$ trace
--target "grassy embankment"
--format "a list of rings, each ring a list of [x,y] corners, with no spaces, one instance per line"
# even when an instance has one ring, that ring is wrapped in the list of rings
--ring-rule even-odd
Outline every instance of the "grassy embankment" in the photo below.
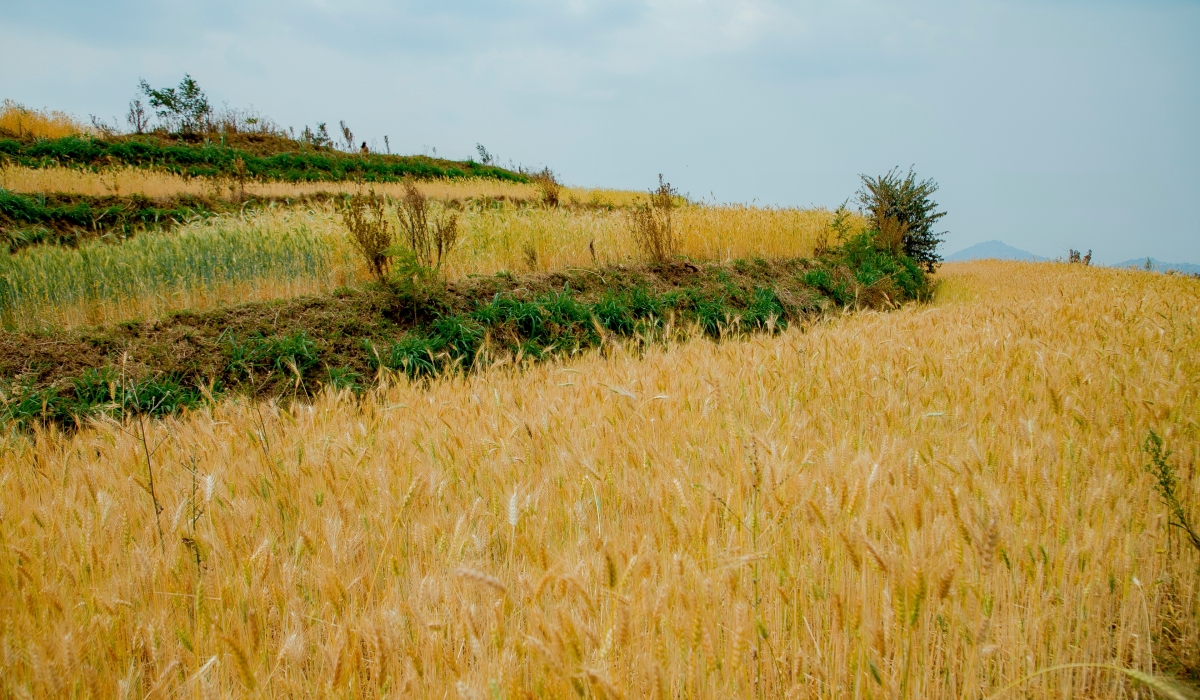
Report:
[[[479,177],[526,183],[526,176],[505,169],[466,161],[454,161],[423,156],[363,155],[326,150],[297,151],[263,154],[207,141],[201,144],[166,143],[154,137],[126,137],[118,139],[102,139],[69,136],[64,138],[30,140],[0,139],[0,159],[10,165],[29,167],[63,166],[92,169],[123,166],[153,168],[188,177],[255,179],[279,181],[337,181],[396,182],[406,177],[455,179]]]
[[[7,242],[11,251],[41,243],[76,245],[92,238],[104,238],[111,243],[147,230],[169,230],[188,220],[270,207],[306,208],[326,203],[347,194],[370,190],[394,199],[403,196],[403,183],[248,181],[244,184],[226,179],[190,178],[155,169],[131,167],[107,168],[96,171],[54,166],[44,168],[0,167],[0,237]],[[543,190],[535,184],[482,178],[440,179],[419,181],[418,188],[427,197],[442,201],[456,208],[517,206],[542,204]],[[644,200],[645,194],[626,191],[583,188],[562,188],[562,207],[570,209],[610,210],[625,208]]]
[[[696,329],[711,337],[761,330],[772,332],[833,308],[897,305],[926,291],[926,278],[914,263],[874,248],[866,235],[817,258],[715,264],[682,262],[652,266],[586,268],[540,275],[475,277],[447,285],[435,281],[415,286],[401,282],[342,290],[333,295],[239,306],[211,313],[182,312],[161,321],[122,323],[119,327],[67,333],[9,334],[0,337],[0,376],[8,378],[0,396],[0,417],[27,425],[38,422],[75,423],[92,416],[147,412],[158,415],[192,407],[229,389],[254,394],[310,395],[324,385],[362,389],[389,372],[420,378],[502,362],[578,353],[623,338],[654,339]],[[205,251],[195,251],[199,266]]]
[[[717,344],[702,339],[565,358],[516,370],[503,367],[416,383],[400,378],[360,398],[329,390],[298,406],[237,400],[147,425],[101,423],[72,434],[13,434],[0,454],[5,547],[0,550],[0,684],[9,695],[313,695],[443,697],[854,697],[982,698],[1039,670],[1063,664],[1115,664],[1148,672],[1183,674],[1200,666],[1200,559],[1167,528],[1140,446],[1153,429],[1174,449],[1182,493],[1198,496],[1198,402],[1200,290],[1195,280],[1077,266],[988,262],[945,266],[936,302]],[[1145,697],[1146,689],[1099,667],[1073,667],[1036,676],[1005,697]]]

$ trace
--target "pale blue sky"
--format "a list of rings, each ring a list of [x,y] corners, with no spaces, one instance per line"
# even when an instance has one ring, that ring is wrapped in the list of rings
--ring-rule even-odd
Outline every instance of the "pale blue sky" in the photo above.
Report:
[[[1200,2],[1010,1],[840,2],[744,0],[409,2],[310,0],[306,2],[19,2],[0,0],[0,97],[111,119],[123,113],[139,78],[171,86],[189,71],[217,104],[252,105],[286,126],[346,120],[358,136],[408,153],[436,147],[441,155],[465,159],[480,141],[505,162],[551,166],[573,184],[645,189],[660,172],[691,196],[771,204],[835,206],[858,189],[857,175],[910,165],[941,183],[948,253],[991,238],[1050,257],[1092,247],[1101,263],[1149,255],[1165,261],[1200,261]]]

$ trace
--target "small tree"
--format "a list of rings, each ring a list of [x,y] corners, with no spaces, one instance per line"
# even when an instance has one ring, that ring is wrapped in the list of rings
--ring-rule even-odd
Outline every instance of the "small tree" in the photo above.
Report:
[[[140,99],[136,99],[130,101],[129,108],[126,118],[126,120],[133,129],[136,134],[143,134],[148,126],[149,119],[144,106]]]
[[[668,262],[677,253],[677,239],[673,230],[671,213],[675,205],[674,199],[679,193],[659,174],[659,188],[650,192],[650,203],[636,206],[630,213],[632,234],[635,242],[647,258],[656,263]]]
[[[327,130],[326,123],[319,123],[315,132],[306,125],[300,137],[300,141],[305,144],[310,145],[316,148],[333,148],[333,142]]]
[[[937,211],[938,205],[930,197],[940,187],[931,179],[919,181],[911,167],[905,176],[897,167],[878,178],[860,175],[863,187],[856,193],[862,208],[871,218],[871,223],[877,231],[883,231],[885,227],[893,229],[897,225],[903,227],[903,250],[906,255],[932,272],[942,260],[937,251],[938,244],[943,241],[942,232],[934,232],[933,227],[946,213]],[[888,222],[888,218],[895,219],[895,224]]]
[[[140,81],[139,89],[147,97],[149,106],[155,109],[158,116],[166,123],[168,130],[190,133],[203,131],[212,113],[212,109],[205,94],[188,73],[177,88],[152,89],[144,78]]]

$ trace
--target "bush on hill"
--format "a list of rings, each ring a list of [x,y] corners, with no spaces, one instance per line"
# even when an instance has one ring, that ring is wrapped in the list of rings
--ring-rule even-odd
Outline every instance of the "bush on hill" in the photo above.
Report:
[[[931,179],[919,181],[911,167],[906,175],[902,175],[898,167],[876,178],[860,175],[863,186],[857,195],[864,212],[870,217],[874,229],[881,232],[896,231],[901,236],[903,251],[909,258],[924,266],[931,273],[942,260],[936,249],[943,240],[942,233],[933,232],[933,225],[946,214],[937,210],[938,204],[929,197],[938,190],[938,184]]]

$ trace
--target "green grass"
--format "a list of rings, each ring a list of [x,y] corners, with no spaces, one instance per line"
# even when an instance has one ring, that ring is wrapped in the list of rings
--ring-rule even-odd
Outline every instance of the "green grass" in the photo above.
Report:
[[[17,193],[0,188],[0,243],[7,243],[11,253],[36,244],[76,245],[91,238],[105,237],[111,240],[120,240],[146,230],[165,229],[191,221],[267,206],[276,202],[284,204],[301,203],[318,198],[273,198],[251,197],[239,202],[184,195],[158,200],[139,195],[98,197],[81,195]]]
[[[165,144],[151,137],[126,139],[114,141],[72,136],[67,138],[29,141],[0,139],[0,162],[7,161],[26,167],[66,166],[95,168],[122,165],[159,168],[179,175],[210,177],[235,175],[238,160],[243,163],[246,175],[259,180],[292,181],[341,181],[358,179],[369,182],[397,181],[407,176],[423,179],[481,177],[520,182],[529,181],[524,175],[500,168],[467,161],[453,161],[422,156],[397,156],[373,154],[366,157],[326,150],[301,151],[297,142],[295,152],[263,155],[210,142],[194,146]]]
[[[443,372],[470,369],[481,356],[486,341],[490,355],[508,354],[537,360],[553,354],[571,354],[601,345],[606,334],[627,337],[657,335],[667,319],[675,319],[683,329],[694,323],[706,336],[716,338],[729,333],[781,330],[787,327],[784,308],[772,290],[760,287],[747,294],[734,295],[695,288],[658,293],[641,287],[606,293],[597,303],[582,302],[568,289],[552,292],[524,301],[508,295],[499,295],[468,313],[443,315],[425,327],[414,329],[382,350],[367,339],[363,341],[372,369],[383,367],[415,378],[430,377]]]
[[[0,388],[0,422],[26,426],[36,423],[76,424],[89,417],[103,414],[116,418],[139,414],[162,416],[197,407],[221,393],[218,386],[209,387],[207,393],[195,387],[184,385],[177,377],[167,374],[136,381],[121,377],[113,367],[86,370],[72,381],[71,392],[65,393],[53,387],[37,390],[19,383],[11,383]]]

